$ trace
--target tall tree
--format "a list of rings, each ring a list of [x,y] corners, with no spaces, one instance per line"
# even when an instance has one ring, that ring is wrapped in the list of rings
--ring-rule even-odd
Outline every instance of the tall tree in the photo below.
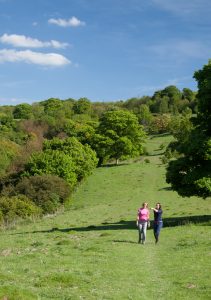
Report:
[[[183,143],[179,140],[178,145],[181,156],[179,159],[171,161],[167,169],[167,174],[166,176],[167,182],[171,184],[173,189],[183,196],[188,196],[197,195],[206,198],[211,196],[211,60],[209,63],[202,68],[204,69],[195,72],[194,77],[198,83],[198,92],[197,96],[198,102],[198,112],[197,116],[193,121],[194,127],[190,132],[188,138]]]
[[[143,153],[143,143],[145,139],[146,135],[142,127],[139,123],[137,117],[132,113],[128,111],[118,110],[114,110],[105,112],[100,119],[100,123],[99,127],[98,132],[101,136],[99,140],[101,144],[100,150],[101,154],[104,153],[105,157],[114,158],[117,164],[119,159],[124,158],[137,156]]]

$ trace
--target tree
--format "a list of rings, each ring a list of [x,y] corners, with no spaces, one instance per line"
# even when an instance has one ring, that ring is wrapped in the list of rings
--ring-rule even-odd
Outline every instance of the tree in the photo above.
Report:
[[[45,140],[43,147],[43,152],[35,153],[32,155],[29,161],[26,165],[24,174],[25,176],[49,174],[56,175],[64,179],[69,183],[71,187],[74,187],[78,181],[80,181],[87,176],[91,174],[92,170],[96,167],[97,163],[96,153],[91,149],[89,145],[83,145],[74,137],[63,139],[55,138],[51,140]]]
[[[195,99],[195,95],[193,91],[191,89],[187,88],[183,88],[182,93],[183,100],[184,99],[186,99],[190,102],[194,100]]]
[[[192,120],[193,124],[193,128],[190,132],[188,138],[186,135],[186,140],[182,142],[178,140],[178,148],[181,156],[176,160],[170,161],[167,170],[166,178],[167,182],[171,184],[172,188],[178,192],[181,196],[188,196],[197,195],[206,198],[211,196],[211,60],[209,63],[202,68],[204,69],[195,72],[194,77],[198,83],[198,92],[197,96],[198,102],[198,113],[196,118]]]
[[[188,138],[190,133],[193,128],[193,124],[191,121],[192,115],[191,110],[187,108],[182,114],[176,116],[172,116],[169,125],[169,130],[172,135],[179,141],[179,144],[182,144],[187,141]]]
[[[150,107],[145,104],[144,104],[140,106],[140,111],[138,115],[137,116],[139,120],[139,124],[140,123],[147,128],[152,120],[153,117],[149,109],[149,108]]]
[[[25,172],[23,172],[23,176],[30,177],[28,176],[42,175],[47,174],[56,175],[62,178],[68,182],[71,188],[72,188],[77,184],[76,166],[71,156],[65,154],[61,151],[57,150],[45,150],[47,151],[32,154],[32,155],[29,161],[26,165],[25,168]]]
[[[89,100],[86,98],[81,98],[76,102],[75,102],[73,106],[73,110],[75,114],[89,114],[91,109],[91,104],[90,100]]]
[[[50,99],[41,102],[41,105],[45,106],[44,107],[44,112],[49,115],[55,116],[56,113],[63,108],[63,105],[61,100],[56,98],[48,98]]]
[[[32,106],[30,104],[24,103],[22,104],[20,104],[16,106],[13,112],[13,115],[15,119],[28,119],[32,118]]]
[[[162,97],[162,98],[159,105],[159,113],[163,114],[168,113],[169,110],[168,105],[169,98],[166,96]]]
[[[9,140],[3,139],[1,137],[0,142],[0,175],[4,174],[6,170],[10,164],[13,159],[18,155],[21,150],[20,146],[17,144]]]
[[[170,115],[168,114],[164,114],[162,115],[158,115],[153,118],[151,122],[149,127],[149,131],[154,134],[159,133],[159,134],[164,133],[165,133],[169,130],[169,126],[171,119]]]
[[[55,138],[49,141],[45,141],[44,144],[44,152],[49,151],[58,151],[65,155],[66,155],[71,158],[71,159],[75,165],[75,169],[74,170],[76,174],[77,178],[78,182],[79,181],[91,174],[92,170],[96,167],[97,163],[96,153],[93,151],[89,145],[82,145],[75,137],[72,137],[62,140],[58,138]]]
[[[143,145],[146,135],[142,127],[139,123],[137,117],[132,113],[128,111],[118,110],[114,110],[112,111],[108,111],[103,114],[99,121],[99,126],[97,134],[99,134],[98,139],[101,146],[99,150],[101,155],[104,154],[104,157],[113,158],[115,159],[117,164],[119,159],[124,159],[128,157],[134,157],[139,155],[143,153]]]

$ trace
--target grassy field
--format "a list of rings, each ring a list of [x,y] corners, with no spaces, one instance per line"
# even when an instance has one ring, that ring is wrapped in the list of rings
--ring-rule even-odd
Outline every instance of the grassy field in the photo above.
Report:
[[[10,300],[53,299],[69,300],[85,299],[89,300],[112,299],[116,300],[121,299],[159,300],[180,299],[211,299],[211,274],[210,270],[211,252],[210,246],[211,236],[211,203],[210,199],[204,200],[196,197],[188,198],[181,198],[175,192],[171,191],[165,181],[165,168],[160,159],[161,154],[160,145],[167,145],[171,138],[170,136],[159,137],[148,140],[148,163],[144,158],[135,162],[131,161],[121,165],[98,168],[88,180],[80,185],[75,193],[70,206],[66,211],[55,216],[49,216],[34,223],[30,222],[0,232],[0,299]],[[164,226],[162,230],[159,244],[155,245],[151,228],[147,232],[147,241],[145,245],[137,244],[138,234],[135,224],[137,210],[143,201],[147,201],[152,207],[158,200],[162,203],[164,211]]]

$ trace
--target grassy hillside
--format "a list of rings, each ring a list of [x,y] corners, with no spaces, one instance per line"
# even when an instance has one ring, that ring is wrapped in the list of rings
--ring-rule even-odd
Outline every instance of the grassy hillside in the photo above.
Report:
[[[194,197],[190,198],[181,198],[175,192],[171,191],[165,181],[165,169],[159,158],[161,154],[160,145],[169,143],[170,136],[150,139],[148,143],[149,159],[148,163],[143,159],[125,164],[100,168],[82,184],[75,193],[69,209],[65,213],[47,217],[37,222],[19,225],[13,229],[0,232],[0,299],[5,297],[10,300],[51,299],[72,300],[83,299],[91,300],[110,299],[193,299],[209,299],[211,291],[210,261],[211,257],[210,248],[210,232],[211,206],[210,199],[204,200]],[[147,241],[145,245],[137,244],[138,234],[135,224],[137,210],[143,201],[148,201],[151,207],[159,200],[163,205],[165,226],[162,230],[159,245],[154,244],[153,233],[150,228],[147,233]]]

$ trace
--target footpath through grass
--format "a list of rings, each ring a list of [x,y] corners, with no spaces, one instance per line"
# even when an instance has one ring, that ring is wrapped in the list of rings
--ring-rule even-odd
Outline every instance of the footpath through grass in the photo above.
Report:
[[[149,140],[148,147],[150,154],[148,164],[143,159],[135,163],[131,162],[122,165],[99,168],[77,190],[69,210],[56,216],[51,216],[37,222],[17,226],[13,229],[0,232],[0,299],[18,300],[43,299],[73,300],[82,299],[92,300],[109,299],[153,299],[202,299],[206,300],[211,298],[211,289],[210,262],[211,258],[210,239],[210,228],[211,208],[210,199],[204,200],[194,197],[190,198],[181,198],[175,192],[171,191],[165,181],[165,168],[160,159],[161,151],[159,145],[168,143],[170,137],[166,136]],[[144,246],[137,243],[138,235],[135,223],[137,209],[143,201],[148,201],[151,207],[159,200],[163,205],[165,226],[162,230],[159,244],[155,246],[152,229],[147,231],[147,242]]]

